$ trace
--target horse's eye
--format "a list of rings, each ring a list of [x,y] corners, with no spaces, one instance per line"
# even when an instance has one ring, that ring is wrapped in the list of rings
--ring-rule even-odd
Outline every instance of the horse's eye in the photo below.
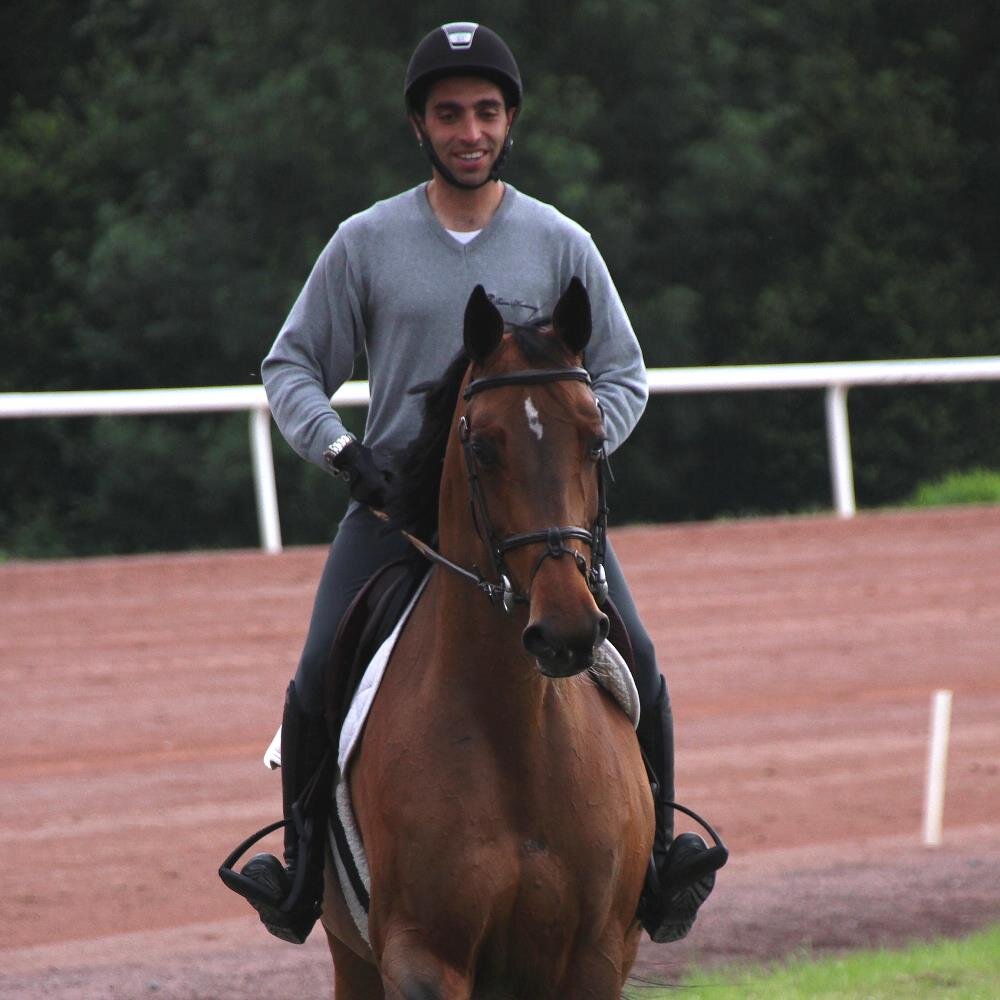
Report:
[[[588,453],[589,460],[596,462],[602,460],[605,456],[605,441],[601,439],[592,443]]]
[[[471,449],[477,461],[484,465],[489,465],[497,462],[497,451],[494,442],[488,438],[482,437],[474,437],[471,442]]]

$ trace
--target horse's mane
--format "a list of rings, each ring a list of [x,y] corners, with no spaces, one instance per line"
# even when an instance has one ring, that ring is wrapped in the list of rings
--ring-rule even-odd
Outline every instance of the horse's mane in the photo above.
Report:
[[[437,530],[440,481],[446,448],[459,389],[470,361],[463,348],[452,361],[439,379],[418,384],[409,391],[424,396],[424,418],[418,434],[393,462],[393,477],[387,492],[385,511],[389,516],[387,530],[402,529],[431,544]],[[562,366],[573,362],[560,339],[546,336],[551,327],[547,318],[532,326],[511,325],[507,327],[528,363],[534,365]]]
[[[387,491],[385,510],[389,517],[387,530],[402,529],[431,544],[437,529],[440,478],[457,395],[470,360],[462,349],[439,379],[418,384],[409,391],[424,396],[424,418],[418,434],[393,463],[393,475]]]

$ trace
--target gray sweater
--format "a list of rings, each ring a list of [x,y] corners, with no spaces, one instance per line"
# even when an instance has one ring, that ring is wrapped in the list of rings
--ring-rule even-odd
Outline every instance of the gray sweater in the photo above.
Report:
[[[420,398],[407,392],[416,383],[438,378],[461,347],[464,307],[473,288],[481,283],[507,322],[526,324],[549,314],[573,275],[581,278],[591,298],[594,331],[584,359],[604,409],[609,451],[626,439],[645,408],[647,389],[642,353],[606,266],[588,233],[554,208],[520,193],[507,183],[501,204],[482,232],[464,247],[441,226],[429,205],[423,185],[379,203],[345,221],[325,247],[260,369],[272,412],[284,437],[302,457],[321,465],[324,448],[346,431],[329,398],[351,376],[356,357],[367,352],[371,398],[364,441],[381,457],[401,450],[419,430],[422,414]]]

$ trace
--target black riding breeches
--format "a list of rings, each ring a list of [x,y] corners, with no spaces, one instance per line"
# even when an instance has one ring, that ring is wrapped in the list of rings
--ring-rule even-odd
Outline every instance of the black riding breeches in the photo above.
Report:
[[[607,541],[605,567],[609,588],[609,596],[620,614],[632,644],[635,663],[636,682],[642,711],[657,701],[661,686],[661,677],[657,663],[654,646],[642,622],[609,537]]]
[[[340,622],[354,598],[382,565],[403,557],[413,550],[410,545],[398,532],[385,533],[384,525],[366,508],[353,504],[341,522],[329,550],[317,589],[307,635],[295,677],[296,692],[305,711],[316,716],[324,711],[325,691],[324,671]]]
[[[384,525],[366,509],[353,505],[342,521],[330,548],[317,590],[306,640],[295,677],[296,692],[305,711],[319,715],[324,709],[324,670],[340,621],[354,598],[371,576],[385,563],[402,557],[411,551],[409,544],[399,533],[384,534]],[[610,596],[622,617],[633,646],[640,703],[643,709],[655,702],[660,690],[660,676],[652,643],[643,625],[609,539],[605,563]]]

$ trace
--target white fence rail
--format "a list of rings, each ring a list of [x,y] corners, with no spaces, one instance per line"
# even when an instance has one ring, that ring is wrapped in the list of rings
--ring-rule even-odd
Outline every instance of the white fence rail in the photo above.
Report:
[[[1000,381],[1000,356],[994,357],[835,363],[650,369],[648,373],[651,393],[691,393],[805,389],[825,389],[827,434],[834,505],[840,517],[851,517],[856,512],[846,398],[848,389],[858,386],[956,382]],[[0,418],[23,418],[248,411],[250,440],[261,545],[266,552],[282,551],[271,441],[269,411],[262,386],[238,386],[234,387],[20,393],[0,394]],[[366,382],[347,382],[332,398],[336,407],[367,405],[369,398]]]

